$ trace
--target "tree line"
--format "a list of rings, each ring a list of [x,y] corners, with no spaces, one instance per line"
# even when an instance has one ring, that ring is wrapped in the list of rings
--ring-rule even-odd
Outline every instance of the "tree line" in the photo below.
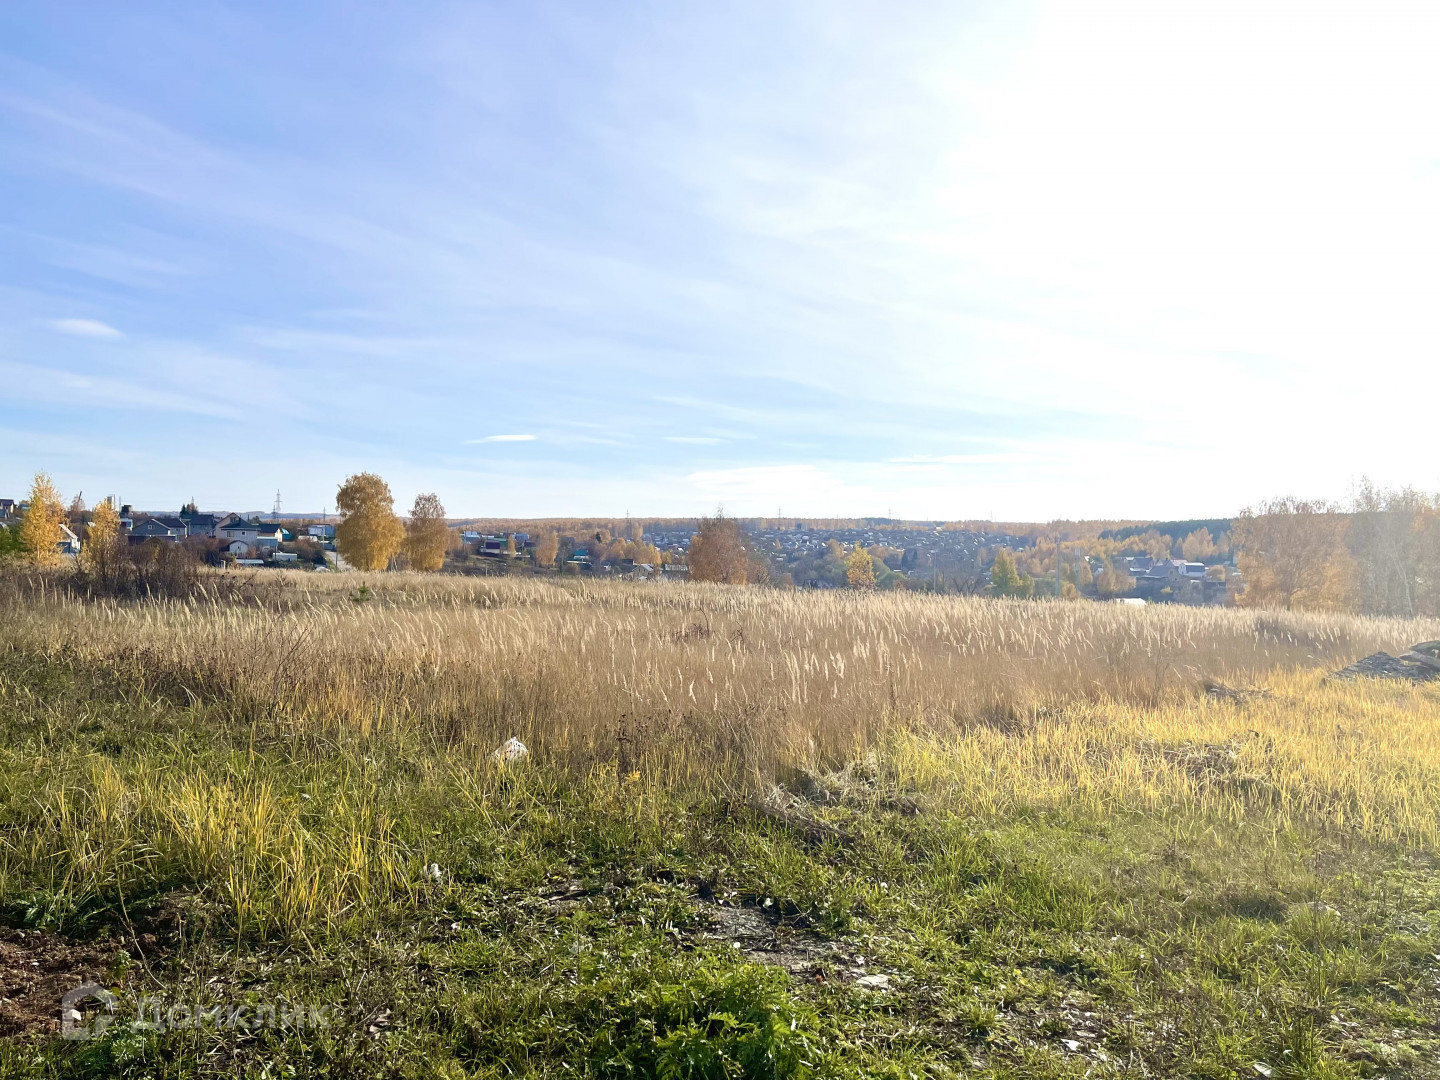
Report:
[[[194,557],[174,544],[146,545],[131,550],[123,534],[118,509],[107,499],[88,511],[78,494],[67,510],[51,478],[44,471],[35,475],[17,528],[0,530],[0,556],[14,557],[36,567],[51,568],[64,565],[65,527],[69,527],[81,542],[76,569],[102,582],[133,576],[137,567],[164,561]],[[372,472],[350,476],[340,487],[336,502],[343,519],[336,529],[336,548],[349,564],[364,570],[384,570],[401,554],[415,570],[439,570],[452,541],[443,505],[433,492],[416,496],[409,520],[402,522],[394,511],[394,499],[388,484]]]
[[[1289,497],[1275,499],[1243,512],[1233,527],[1238,567],[1246,585],[1238,600],[1244,606],[1351,611],[1366,614],[1406,616],[1440,615],[1440,497],[1409,488],[1385,489],[1363,481],[1348,511],[1333,502]]]
[[[1065,597],[1126,595],[1132,580],[1119,563],[1133,553],[1207,562],[1224,577],[1222,562],[1233,559],[1236,571],[1234,600],[1242,606],[1352,611],[1380,615],[1440,615],[1440,497],[1409,488],[1385,489],[1365,481],[1347,510],[1332,502],[1283,497],[1246,510],[1218,538],[1203,524],[1178,539],[1141,524],[1068,541],[1058,529],[1016,553],[1000,547],[991,554],[989,593],[1000,596],[1030,597],[1043,574]],[[61,566],[66,525],[82,540],[76,567],[90,582],[120,591],[145,590],[183,572],[184,553],[175,545],[127,546],[117,508],[107,500],[87,511],[79,494],[66,506],[49,475],[35,475],[23,515],[16,527],[0,529],[0,557],[16,557],[40,568]],[[335,547],[347,564],[369,572],[402,565],[418,571],[439,571],[457,540],[435,493],[418,494],[405,521],[396,514],[391,489],[378,474],[363,472],[348,477],[338,490]],[[688,550],[689,574],[692,580],[731,584],[794,585],[788,574],[776,577],[770,562],[735,520],[718,513],[699,521]],[[623,558],[659,566],[666,556],[643,540],[643,526],[633,521],[621,537],[601,527],[579,542],[547,528],[536,536],[532,556],[537,567],[556,567],[583,549],[594,565]],[[879,545],[851,550],[831,539],[817,557],[824,580],[861,589],[904,586],[905,577],[891,568],[896,552]]]

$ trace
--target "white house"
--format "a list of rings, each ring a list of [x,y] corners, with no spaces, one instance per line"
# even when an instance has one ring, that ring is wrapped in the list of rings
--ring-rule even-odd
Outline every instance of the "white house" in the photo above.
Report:
[[[241,541],[253,548],[277,548],[282,539],[283,532],[279,526],[236,521],[217,528],[217,536],[220,540],[230,543]]]

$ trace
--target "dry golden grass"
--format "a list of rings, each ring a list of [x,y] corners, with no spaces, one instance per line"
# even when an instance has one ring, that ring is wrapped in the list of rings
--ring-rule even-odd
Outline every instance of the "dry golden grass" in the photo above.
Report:
[[[1440,636],[1440,623],[1295,613],[985,600],[898,593],[793,592],[697,585],[490,580],[395,574],[368,577],[363,601],[357,577],[265,574],[268,587],[249,602],[101,603],[11,580],[1,641],[10,648],[93,667],[139,695],[208,703],[233,720],[346,739],[393,733],[430,738],[463,757],[476,757],[514,733],[546,761],[565,763],[578,773],[619,760],[665,782],[767,783],[781,761],[823,771],[905,738],[945,748],[936,767],[982,801],[999,793],[1122,792],[1151,806],[1172,797],[1205,800],[1250,782],[1246,795],[1373,825],[1376,774],[1429,776],[1436,749],[1424,720],[1434,702],[1424,691],[1322,685],[1316,673],[1371,652]],[[1275,686],[1275,696],[1240,706],[1200,700],[1200,687],[1212,680]],[[1387,829],[1408,834],[1417,826],[1401,798],[1386,806]],[[1192,746],[1211,746],[1223,783],[1183,759]]]
[[[1333,667],[1382,647],[1395,650],[1440,633],[1440,622],[1170,607],[1011,602],[908,594],[800,593],[700,585],[562,584],[532,579],[490,581],[397,574],[368,579],[368,600],[355,600],[356,576],[267,575],[284,586],[251,603],[118,603],[81,600],[53,590],[10,598],[1,639],[13,648],[97,666],[140,694],[219,703],[239,719],[270,721],[302,731],[364,736],[386,731],[423,732],[450,744],[487,748],[514,733],[544,756],[583,766],[625,753],[677,779],[764,768],[780,758],[818,766],[849,760],[893,729],[935,733],[1021,726],[1058,709],[1088,705],[1095,716],[1116,704],[1154,708],[1191,698],[1205,681],[1250,682],[1269,672]]]

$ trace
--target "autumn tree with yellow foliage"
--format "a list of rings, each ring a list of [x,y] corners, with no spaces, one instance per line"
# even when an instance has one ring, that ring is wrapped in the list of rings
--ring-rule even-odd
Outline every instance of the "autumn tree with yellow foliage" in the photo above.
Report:
[[[1258,508],[1244,511],[1233,527],[1232,538],[1245,587],[1238,601],[1242,606],[1294,609],[1345,610],[1351,600],[1356,565],[1344,542],[1349,519],[1331,503],[1284,497],[1263,504]]]
[[[1201,527],[1187,535],[1182,542],[1182,557],[1188,561],[1200,561],[1214,556],[1217,551],[1217,547],[1211,534],[1207,528]]]
[[[119,575],[123,552],[120,519],[113,502],[105,498],[94,507],[78,559],[83,570],[104,585],[110,585]]]
[[[344,518],[336,528],[335,543],[339,554],[356,569],[371,571],[384,570],[393,556],[400,551],[406,540],[406,531],[393,509],[393,497],[389,487],[377,474],[362,473],[348,477],[337,493],[336,506]]]
[[[738,524],[718,511],[714,517],[701,519],[697,533],[692,536],[689,554],[689,573],[692,580],[745,585],[750,579],[750,560]]]
[[[1014,556],[1007,548],[999,548],[996,552],[991,571],[990,589],[993,595],[1003,597],[1027,598],[1033,594],[1035,584],[1031,576],[1020,573]]]
[[[1122,570],[1118,570],[1113,566],[1108,566],[1095,580],[1097,594],[1100,599],[1113,599],[1129,595],[1134,590],[1134,580],[1129,573]]]
[[[554,565],[558,554],[559,543],[557,533],[553,530],[544,530],[537,539],[534,556],[535,562],[539,567],[550,567]]]
[[[1382,489],[1363,477],[1352,510],[1345,541],[1357,564],[1355,607],[1362,613],[1407,616],[1440,614],[1440,496],[1420,492],[1410,488]]]
[[[876,578],[873,559],[869,553],[857,544],[856,548],[844,561],[847,583],[851,588],[864,589],[875,588]]]
[[[47,473],[38,472],[33,479],[28,499],[28,507],[20,527],[20,538],[26,550],[26,560],[37,567],[56,567],[65,561],[59,546],[63,537],[61,526],[65,518],[65,510],[58,492]]]
[[[449,531],[443,506],[435,493],[417,495],[412,507],[410,519],[405,528],[404,548],[409,557],[412,569],[431,573],[442,567],[449,542]]]

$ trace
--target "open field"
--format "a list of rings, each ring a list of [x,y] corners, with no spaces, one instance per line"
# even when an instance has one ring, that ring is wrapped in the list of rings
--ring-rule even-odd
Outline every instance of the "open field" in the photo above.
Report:
[[[72,597],[58,577],[0,578],[0,910],[0,1075],[181,1076],[1440,1076],[1440,687],[1325,681],[1324,673],[1368,653],[1440,637],[1440,623],[1331,616],[696,586],[272,573],[186,602],[120,604]],[[171,1007],[322,1009],[324,1024],[134,1026],[134,1000],[147,994]],[[120,992],[120,1019],[99,1038],[67,1043],[46,1032],[60,993],[91,977]],[[512,734],[533,751],[522,765],[495,766],[489,753]]]

